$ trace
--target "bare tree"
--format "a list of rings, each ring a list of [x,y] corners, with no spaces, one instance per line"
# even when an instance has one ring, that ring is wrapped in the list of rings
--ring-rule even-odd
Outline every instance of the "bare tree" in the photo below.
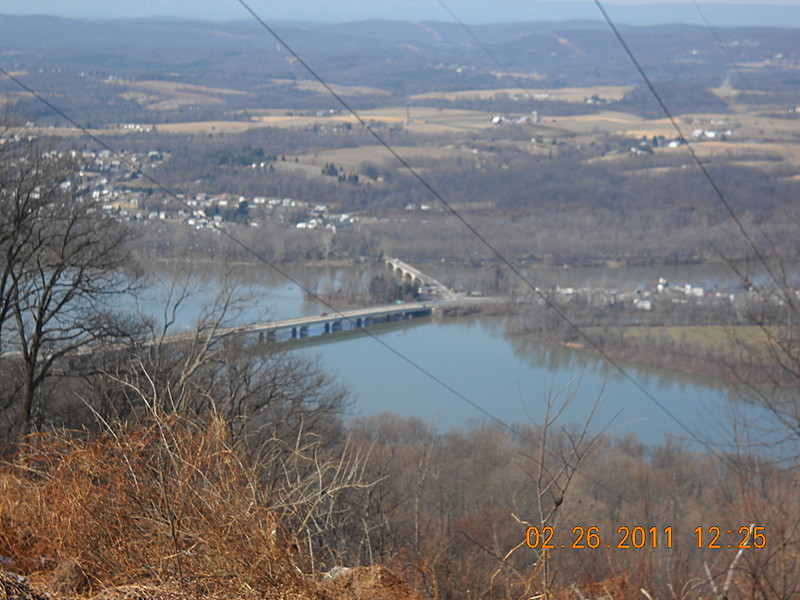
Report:
[[[88,401],[105,421],[121,420],[142,406],[142,390],[147,390],[147,404],[166,414],[195,415],[216,414],[224,418],[237,436],[260,428],[267,430],[270,437],[293,440],[299,431],[331,434],[336,439],[342,427],[338,417],[346,408],[349,398],[348,390],[324,372],[315,359],[296,355],[273,343],[262,343],[240,331],[243,322],[264,318],[252,299],[228,269],[212,281],[216,291],[210,299],[198,273],[190,268],[170,275],[164,291],[161,314],[156,317],[143,315],[139,318],[148,321],[148,334],[142,337],[137,348],[108,365],[108,380],[98,382],[100,386]],[[177,328],[184,322],[191,322],[186,332]]]
[[[7,144],[0,159],[0,318],[0,345],[14,375],[12,397],[6,402],[14,413],[11,418],[20,435],[25,435],[45,422],[47,404],[42,385],[65,356],[89,355],[91,347],[106,341],[115,341],[127,335],[129,329],[112,307],[112,299],[130,290],[136,279],[125,245],[131,236],[131,231],[104,213],[98,203],[77,193],[77,166],[66,153],[47,150],[39,140],[20,139]]]
[[[532,506],[519,506],[534,514],[533,522],[514,517],[528,528],[522,541],[507,552],[493,577],[492,582],[506,565],[506,560],[518,549],[527,545],[534,553],[533,569],[530,575],[518,575],[526,597],[540,594],[542,598],[550,598],[554,589],[555,571],[552,564],[553,558],[550,551],[554,546],[547,542],[554,536],[575,479],[581,468],[597,449],[603,439],[602,433],[593,433],[590,429],[601,400],[602,392],[582,424],[572,428],[562,426],[558,424],[577,392],[567,387],[560,395],[548,394],[545,398],[545,409],[541,424],[536,429],[521,432],[530,448],[524,451],[519,466],[532,486]],[[596,534],[590,529],[577,532],[588,539]]]

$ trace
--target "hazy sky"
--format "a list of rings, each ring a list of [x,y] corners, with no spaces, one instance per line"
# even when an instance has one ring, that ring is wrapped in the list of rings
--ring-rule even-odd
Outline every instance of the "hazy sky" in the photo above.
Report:
[[[236,0],[0,0],[0,14],[43,14],[79,18],[136,18],[156,16],[220,20],[250,19],[249,15]],[[374,18],[418,20],[452,20],[437,0],[247,0],[253,9],[266,19],[279,20],[344,21]],[[591,0],[443,0],[452,11],[465,21],[475,23],[482,22],[554,20],[569,18],[601,18]],[[651,19],[656,22],[685,21],[698,13],[691,0],[615,0],[606,3],[610,13],[642,20]],[[767,5],[800,8],[800,0],[698,0],[699,5],[713,15],[719,15],[721,19],[740,19],[745,25],[759,15],[758,5]],[[788,14],[780,12],[770,18],[778,25],[800,26],[782,21]],[[721,3],[741,6],[724,12],[718,7]],[[672,9],[665,9],[664,4],[677,5]]]

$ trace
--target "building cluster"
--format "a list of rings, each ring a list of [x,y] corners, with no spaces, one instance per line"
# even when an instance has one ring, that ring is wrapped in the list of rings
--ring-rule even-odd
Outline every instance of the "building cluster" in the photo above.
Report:
[[[602,307],[619,307],[627,305],[643,311],[651,311],[658,307],[673,305],[716,306],[743,306],[754,302],[780,305],[784,296],[771,294],[763,290],[755,290],[749,282],[736,287],[723,289],[717,288],[710,289],[689,283],[676,286],[671,285],[663,276],[653,288],[624,290],[593,288],[556,287],[553,291],[545,292],[559,302],[584,302],[587,306]],[[791,290],[792,297],[800,300],[800,290]]]
[[[692,137],[698,139],[721,140],[726,139],[734,134],[733,130],[729,129],[724,130],[714,129],[696,129],[692,131]]]
[[[347,213],[335,214],[330,212],[328,205],[324,204],[317,204],[307,212],[308,219],[306,220],[297,222],[294,226],[298,229],[312,230],[321,228],[330,230],[335,233],[337,229],[353,225],[358,219]]]
[[[289,198],[258,196],[250,197],[228,193],[214,194],[203,192],[192,194],[177,193],[173,195],[153,185],[141,172],[151,172],[170,158],[169,153],[157,151],[112,153],[108,150],[73,152],[73,158],[80,160],[83,166],[78,173],[76,194],[90,197],[101,204],[103,209],[120,220],[133,222],[172,221],[197,229],[215,229],[227,222],[257,227],[268,219],[290,228],[310,230],[321,229],[333,230],[355,224],[356,216],[332,213],[328,205]]]
[[[503,124],[521,124],[530,123],[537,124],[541,122],[537,111],[533,111],[530,115],[515,116],[503,115],[497,115],[491,118],[491,122],[496,125]]]

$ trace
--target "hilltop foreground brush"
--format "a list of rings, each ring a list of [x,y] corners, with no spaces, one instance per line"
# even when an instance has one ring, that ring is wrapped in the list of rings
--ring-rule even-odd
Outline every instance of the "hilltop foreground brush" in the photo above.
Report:
[[[321,582],[319,574],[303,573],[301,552],[287,538],[258,478],[264,466],[231,439],[230,429],[222,419],[189,420],[177,417],[160,417],[99,435],[63,430],[29,437],[12,459],[0,468],[0,552],[9,569],[31,579],[9,573],[0,582],[0,600],[40,600],[46,591],[58,597],[93,597],[99,600],[189,600],[193,598],[321,599],[326,597],[407,598],[413,596],[401,579],[382,568],[354,569],[335,584]]]

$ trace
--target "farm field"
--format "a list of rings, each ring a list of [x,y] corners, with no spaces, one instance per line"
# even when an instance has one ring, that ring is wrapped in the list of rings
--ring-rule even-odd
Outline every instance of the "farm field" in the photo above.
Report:
[[[131,90],[120,94],[121,98],[134,101],[154,111],[173,110],[189,106],[218,105],[224,102],[223,96],[238,95],[243,95],[244,92],[228,89],[220,89],[199,85],[166,81],[124,81],[114,80],[111,85],[127,86]]]
[[[629,327],[610,328],[606,330],[630,340],[648,340],[658,342],[669,341],[677,345],[684,345],[700,348],[705,351],[716,353],[723,353],[737,343],[753,344],[766,343],[768,339],[763,330],[756,326],[681,326],[641,327],[631,326]],[[587,328],[588,333],[599,333],[599,328]]]
[[[382,95],[390,95],[390,92],[376,88],[367,86],[350,86],[333,84],[329,83],[328,87],[337,94],[341,96]],[[317,92],[318,93],[328,93],[328,89],[319,82],[314,80],[301,80],[273,79],[272,82],[277,84],[290,86],[297,90]]]
[[[365,163],[393,165],[396,160],[382,145],[366,145],[353,148],[336,149],[303,154],[291,157],[287,156],[287,162],[283,163],[275,168],[289,170],[307,166],[318,172],[320,168],[329,163],[344,167],[346,170],[353,171]],[[456,157],[465,157],[473,155],[466,149],[448,145],[446,146],[393,146],[393,150],[399,154],[403,159],[412,163],[446,159]],[[298,159],[297,163],[292,162],[294,158]]]
[[[460,100],[492,100],[503,96],[510,97],[530,97],[536,100],[557,100],[567,102],[582,103],[588,98],[596,97],[608,100],[620,100],[628,92],[633,89],[633,86],[592,86],[588,87],[569,87],[549,89],[543,88],[506,88],[482,90],[468,90],[453,92],[431,92],[414,95],[410,98],[414,100],[439,99],[451,101]]]

